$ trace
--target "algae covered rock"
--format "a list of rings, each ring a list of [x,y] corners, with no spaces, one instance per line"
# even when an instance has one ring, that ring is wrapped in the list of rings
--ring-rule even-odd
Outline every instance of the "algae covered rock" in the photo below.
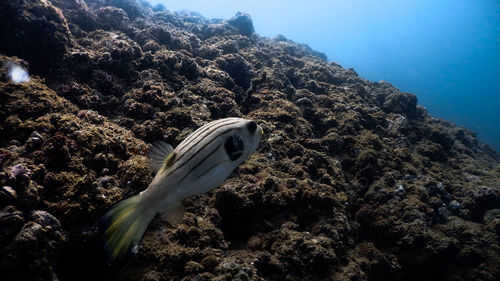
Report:
[[[228,20],[228,23],[233,26],[243,35],[248,36],[254,33],[254,29],[252,20],[250,15],[244,13],[238,12],[236,15]]]
[[[0,46],[3,55],[17,56],[30,61],[33,66],[38,71],[46,73],[55,63],[56,65],[73,43],[73,38],[68,26],[68,22],[61,10],[53,5],[50,1],[44,0],[40,1],[30,0],[9,0],[3,1],[0,5],[0,32],[2,35]]]
[[[325,55],[280,36],[272,39],[256,35],[250,15],[240,13],[228,20],[206,19],[194,12],[173,12],[135,0],[42,1],[10,0],[0,2],[0,60],[25,67],[32,79],[27,83],[13,83],[3,67],[0,71],[0,260],[0,279],[13,280],[500,280],[499,257],[500,156],[477,139],[475,133],[430,116],[412,93],[403,93],[387,82],[371,82],[334,62],[327,62]],[[116,203],[147,188],[154,174],[146,160],[148,144],[161,139],[176,146],[197,128],[210,121],[230,116],[255,119],[265,131],[258,150],[217,189],[185,200],[186,212],[181,223],[173,226],[159,217],[152,222],[136,250],[124,263],[108,264],[98,231],[99,219]]]

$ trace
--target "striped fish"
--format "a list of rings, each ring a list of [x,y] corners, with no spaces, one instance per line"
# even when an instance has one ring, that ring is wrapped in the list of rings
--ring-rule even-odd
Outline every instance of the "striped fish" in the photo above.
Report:
[[[263,132],[261,127],[251,120],[239,118],[225,118],[208,123],[201,127],[191,134],[174,149],[169,145],[163,142],[157,142],[152,145],[148,156],[151,166],[157,173],[147,189],[137,195],[122,201],[106,214],[101,221],[101,226],[104,232],[105,245],[110,257],[110,261],[122,257],[138,245],[149,223],[156,214],[160,213],[165,220],[174,225],[182,220],[184,209],[181,201],[190,196],[206,192],[220,185],[238,165],[242,163],[257,147]]]

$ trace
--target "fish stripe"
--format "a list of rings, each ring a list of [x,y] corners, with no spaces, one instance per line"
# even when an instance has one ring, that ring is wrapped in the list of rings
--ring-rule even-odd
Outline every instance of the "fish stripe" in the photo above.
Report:
[[[224,121],[224,119],[220,119],[222,120],[217,120],[206,124],[196,130],[185,139],[179,144],[178,149],[179,151],[182,150],[198,137],[198,136],[204,132],[208,129]]]
[[[187,176],[191,174],[191,172],[200,166],[206,160],[212,155],[220,148],[221,144],[220,144],[206,156],[201,160],[193,167],[190,170],[181,180],[180,182],[182,182]]]
[[[189,142],[193,144],[188,147],[189,143],[180,147],[178,151],[181,152],[177,160],[181,160],[185,154],[195,147],[201,142],[208,137],[214,132],[218,129],[223,127],[226,126],[232,125],[238,123],[236,122],[227,123],[223,123],[221,124],[220,122],[212,126],[205,128],[204,131],[210,130],[207,132],[202,137],[200,133],[198,133],[196,138],[194,138]]]
[[[204,176],[205,175],[221,163],[222,162],[218,162],[216,163],[210,167],[198,177],[196,178],[198,179]]]
[[[234,120],[230,119],[231,120],[225,119],[221,119],[207,124],[208,126],[204,128],[202,127],[187,138],[183,143],[185,142],[185,144],[181,143],[178,151],[184,150],[184,149],[201,135],[215,126],[216,126],[224,122],[229,121],[230,123],[224,125],[229,125],[234,124],[238,122],[234,122]],[[219,127],[216,128],[216,129],[212,130],[206,134],[205,135],[204,137],[206,137]],[[188,151],[192,146],[187,149]],[[179,159],[181,158],[183,154],[182,154]],[[193,145],[194,147],[197,143]]]
[[[181,149],[185,148],[183,147],[189,145],[192,141],[207,130],[216,125],[231,120],[225,119],[222,119],[214,121],[208,123],[201,127],[192,134],[187,137],[187,138],[180,144],[185,143],[180,149]]]
[[[184,142],[186,142],[197,136],[197,133],[202,133],[202,131],[203,131],[218,124],[224,122],[229,121],[233,118],[224,118],[226,119],[221,119],[217,120],[207,123],[199,128],[192,134],[185,139]]]
[[[202,137],[199,138],[197,142],[192,145],[188,148],[182,153],[179,156],[176,160],[176,162],[179,162],[187,152],[191,150],[192,148],[197,146],[201,141],[205,139],[218,129],[223,127],[225,126],[229,126],[237,123],[241,121],[235,121],[235,122],[220,124],[218,126],[214,127],[206,134]],[[181,166],[183,165],[196,155],[195,153],[191,158],[186,161],[184,163],[180,164]],[[178,151],[180,152],[183,147]],[[203,149],[199,149],[200,152]]]
[[[220,136],[225,134],[230,131],[234,129],[235,128],[231,128],[226,130],[225,130],[214,137],[208,142],[203,145],[198,151],[198,153],[201,151],[210,144],[216,139]],[[196,156],[197,154],[195,153],[188,159],[184,162],[178,166],[172,171],[167,174],[166,176],[167,176],[173,173],[179,169]]]

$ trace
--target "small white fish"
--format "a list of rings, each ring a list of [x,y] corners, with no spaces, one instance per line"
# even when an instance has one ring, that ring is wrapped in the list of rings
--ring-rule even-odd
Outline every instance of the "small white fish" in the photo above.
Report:
[[[208,123],[201,127],[191,134],[174,149],[169,145],[163,142],[156,142],[152,147],[148,155],[152,167],[158,172],[147,189],[138,194],[120,202],[102,218],[105,243],[111,260],[122,257],[138,245],[147,227],[155,214],[160,213],[165,220],[172,224],[178,224],[182,219],[184,211],[182,200],[190,196],[206,192],[220,185],[238,165],[245,161],[250,154],[256,150],[263,132],[261,127],[251,120],[239,118],[225,118]]]
[[[25,83],[30,81],[30,77],[29,74],[25,68],[13,62],[9,61],[5,63],[4,62],[4,67],[7,71],[7,75],[10,80],[15,83]]]

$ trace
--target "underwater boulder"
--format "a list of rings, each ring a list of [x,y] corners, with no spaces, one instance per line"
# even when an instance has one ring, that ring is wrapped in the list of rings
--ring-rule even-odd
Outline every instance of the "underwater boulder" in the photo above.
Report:
[[[253,34],[255,30],[254,31],[253,22],[251,17],[249,14],[238,12],[235,16],[229,19],[228,22],[231,26],[235,27],[239,32],[241,34],[245,36],[249,36]]]
[[[105,4],[119,8],[126,12],[126,14],[131,20],[135,20],[137,17],[141,17],[148,14],[148,11],[150,11],[149,7],[142,4],[139,1],[135,0],[105,0],[104,2]],[[145,4],[147,3],[146,1]]]
[[[127,27],[129,22],[129,18],[124,10],[120,8],[112,6],[100,7],[96,12],[99,21],[103,26],[103,28],[107,30],[116,29],[122,30]]]
[[[60,62],[61,58],[74,43],[67,21],[61,10],[53,5],[47,0],[38,1],[32,0],[11,0],[0,2],[0,34],[2,34],[2,40],[0,40],[0,52],[9,56],[17,56],[30,62],[35,72],[44,73],[50,72],[52,67]]]
[[[71,24],[74,24],[86,32],[94,30],[100,26],[96,15],[93,10],[89,8],[88,4],[83,0],[49,0],[52,4],[60,9]],[[70,25],[70,29],[72,28]]]
[[[254,72],[253,66],[240,55],[238,54],[230,54],[219,57],[216,61],[217,65],[224,71],[228,73],[237,85],[241,87],[244,91],[245,90],[249,89],[251,85],[251,80],[253,76]]]
[[[386,112],[393,113],[398,113],[406,116],[410,118],[415,118],[417,115],[416,104],[417,106],[417,98],[414,94],[408,93],[396,92],[390,94],[386,97],[382,107]]]

